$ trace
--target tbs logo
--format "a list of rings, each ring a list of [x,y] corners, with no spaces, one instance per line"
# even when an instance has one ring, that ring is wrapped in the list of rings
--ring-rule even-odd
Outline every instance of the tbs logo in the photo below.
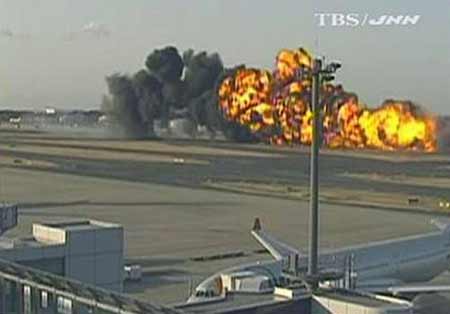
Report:
[[[320,27],[328,26],[339,27],[347,27],[370,26],[399,26],[416,25],[419,21],[421,17],[420,15],[390,15],[370,16],[369,14],[349,13],[346,14],[342,13],[315,13],[314,15]]]

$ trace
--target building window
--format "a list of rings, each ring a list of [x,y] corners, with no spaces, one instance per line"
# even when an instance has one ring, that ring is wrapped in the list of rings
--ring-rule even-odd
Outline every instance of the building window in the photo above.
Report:
[[[48,307],[48,292],[46,291],[41,291],[40,298],[40,305],[42,309],[47,309]]]
[[[24,285],[23,288],[23,298],[24,314],[30,314],[31,312],[32,307],[31,306],[31,287],[26,285]]]
[[[69,299],[59,296],[58,295],[57,302],[57,313],[60,314],[72,314],[72,301]]]

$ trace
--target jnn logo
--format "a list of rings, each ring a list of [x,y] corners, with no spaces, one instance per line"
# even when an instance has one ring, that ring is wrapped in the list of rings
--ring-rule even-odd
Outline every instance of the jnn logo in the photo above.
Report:
[[[318,22],[318,26],[322,27],[326,26],[341,27],[345,27],[372,26],[399,26],[416,25],[419,21],[421,17],[420,15],[383,15],[372,17],[368,14],[350,13],[346,14],[342,13],[315,13],[314,15]]]

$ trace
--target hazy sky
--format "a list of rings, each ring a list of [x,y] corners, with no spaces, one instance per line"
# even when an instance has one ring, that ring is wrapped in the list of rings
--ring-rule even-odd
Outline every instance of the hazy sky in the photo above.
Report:
[[[328,57],[342,61],[343,67],[337,78],[349,90],[357,92],[362,100],[371,106],[379,105],[385,98],[394,97],[413,100],[422,104],[431,111],[450,114],[450,0],[421,1],[413,0],[370,1],[352,0],[341,1],[263,0],[6,0],[0,0],[0,108],[41,108],[49,104],[60,108],[97,108],[105,89],[104,76],[116,72],[132,73],[142,67],[146,56],[155,48],[171,44],[182,50],[190,48],[219,52],[227,66],[240,63],[271,68],[278,49],[303,46]],[[314,12],[367,13],[372,17],[388,14],[422,15],[416,26],[319,27]]]

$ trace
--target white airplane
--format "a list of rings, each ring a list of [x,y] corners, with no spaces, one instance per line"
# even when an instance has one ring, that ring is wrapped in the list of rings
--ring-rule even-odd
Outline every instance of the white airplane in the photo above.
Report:
[[[437,226],[438,231],[430,233],[342,248],[337,250],[323,251],[319,256],[319,269],[322,274],[329,274],[333,279],[325,279],[319,284],[323,286],[342,287],[370,292],[413,297],[423,293],[429,293],[450,292],[450,286],[423,284],[449,269],[450,263],[450,224],[437,221],[431,221]],[[189,298],[188,303],[220,300],[225,298],[227,291],[238,291],[256,293],[265,293],[271,290],[277,285],[283,285],[307,273],[308,256],[284,243],[277,240],[261,229],[260,219],[256,219],[251,233],[262,246],[273,256],[274,260],[238,266],[221,271],[209,277],[200,284]]]

